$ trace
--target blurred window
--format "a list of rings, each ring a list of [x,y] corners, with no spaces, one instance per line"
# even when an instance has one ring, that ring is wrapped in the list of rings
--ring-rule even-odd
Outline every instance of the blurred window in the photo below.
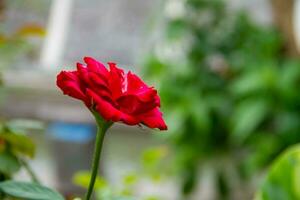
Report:
[[[42,55],[42,63],[45,65],[53,64],[58,61],[64,63],[74,63],[84,56],[88,55],[104,61],[114,60],[121,64],[132,65],[136,61],[143,43],[144,29],[146,26],[148,19],[156,4],[155,1],[145,0],[91,0],[87,1],[77,0],[53,0],[50,14],[50,22],[48,27],[49,33],[48,37],[54,37],[54,39],[46,38],[46,45],[44,48],[44,55]],[[61,5],[66,10],[72,12],[68,13],[62,13]],[[53,41],[60,41],[54,45]],[[62,38],[64,34],[68,37]],[[62,24],[67,22],[66,26]],[[48,44],[47,39],[49,39]],[[57,4],[58,6],[53,5]]]

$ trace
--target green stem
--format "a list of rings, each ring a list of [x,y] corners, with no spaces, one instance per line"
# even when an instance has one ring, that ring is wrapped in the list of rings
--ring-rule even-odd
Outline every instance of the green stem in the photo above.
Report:
[[[92,166],[92,170],[90,182],[88,188],[88,190],[85,197],[85,200],[90,200],[91,196],[93,192],[95,182],[98,172],[99,164],[101,153],[102,148],[105,134],[107,130],[111,125],[111,123],[104,123],[97,120],[97,133],[95,147],[93,158]]]
[[[30,176],[33,182],[40,184],[40,182],[37,176],[34,172],[30,166],[27,162],[26,160],[22,159],[20,159],[20,161],[23,166],[27,172]]]

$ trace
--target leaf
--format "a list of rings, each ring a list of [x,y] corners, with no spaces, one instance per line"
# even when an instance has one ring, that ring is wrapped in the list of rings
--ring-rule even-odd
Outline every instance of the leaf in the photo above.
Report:
[[[233,95],[238,96],[242,96],[247,94],[256,92],[264,88],[264,81],[260,75],[259,71],[256,71],[252,72],[252,71],[242,75],[236,80],[233,81],[230,86],[230,89]]]
[[[143,151],[142,160],[142,165],[146,168],[155,168],[167,154],[169,152],[167,152],[168,150],[163,146],[160,147],[148,149],[144,152]]]
[[[136,184],[136,183],[138,179],[138,178],[137,174],[133,173],[128,173],[130,174],[127,174],[124,176],[122,181],[125,186],[131,186],[135,184]]]
[[[273,67],[273,63],[266,63],[260,68],[253,69],[250,71],[248,71],[231,83],[230,88],[231,91],[233,95],[238,96],[242,96],[252,94],[256,94],[259,92],[264,92],[274,88],[277,83],[278,77],[278,73],[279,73],[275,67]]]
[[[18,171],[20,168],[20,163],[17,158],[12,154],[10,153],[5,151],[5,152],[0,153],[0,172],[5,174],[7,175],[11,175]]]
[[[256,195],[256,200],[291,200],[300,199],[300,157],[300,145],[290,148],[286,151],[280,156],[278,158],[272,165],[263,184],[262,185]]]
[[[243,102],[239,105],[237,107],[233,115],[231,122],[233,127],[232,128],[232,139],[234,142],[241,143],[253,132],[264,119],[268,112],[269,111],[267,102],[263,100],[254,99],[252,100],[248,100]]]
[[[20,198],[28,200],[64,200],[64,198],[59,193],[44,186],[34,183],[29,183],[13,181],[6,181],[1,183],[0,184],[0,190],[4,193],[8,195],[13,197]]]
[[[24,26],[19,29],[16,34],[18,36],[25,37],[32,36],[36,36],[41,37],[45,36],[46,32],[44,28],[36,24],[28,24]]]
[[[22,134],[12,133],[4,132],[6,133],[0,133],[0,137],[8,143],[10,147],[13,152],[18,153],[29,156],[29,157],[33,158],[35,153],[35,145],[33,141],[27,136]]]
[[[91,176],[90,172],[86,171],[81,171],[76,173],[73,178],[73,183],[79,186],[84,188],[88,188],[88,187],[90,180]],[[99,189],[103,188],[108,187],[108,183],[102,178],[97,176],[95,184],[95,189]]]

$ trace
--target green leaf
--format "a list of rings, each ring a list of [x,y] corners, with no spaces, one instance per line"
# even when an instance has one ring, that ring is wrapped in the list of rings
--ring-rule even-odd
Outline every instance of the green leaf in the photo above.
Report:
[[[21,165],[17,158],[17,157],[10,153],[5,151],[5,152],[0,153],[0,172],[5,174],[7,175],[11,175],[18,171],[19,170]]]
[[[259,92],[264,92],[274,88],[277,83],[278,79],[278,72],[277,68],[273,67],[276,64],[272,63],[266,63],[260,68],[253,69],[250,71],[245,72],[245,73],[232,82],[230,86],[230,89],[233,95],[238,96],[242,96],[252,94],[256,94]]]
[[[64,198],[57,192],[41,185],[33,183],[29,183],[13,181],[7,181],[0,183],[0,191],[1,191],[7,195],[18,198],[29,200],[64,200]]]
[[[232,123],[232,138],[234,142],[241,143],[255,130],[264,119],[268,112],[269,111],[267,102],[263,100],[254,99],[252,100],[248,100],[243,102],[239,105],[237,107],[234,113],[233,112]]]
[[[262,185],[256,195],[256,200],[293,200],[300,199],[300,157],[300,145],[290,148],[286,151],[280,156],[278,158],[272,165],[263,184]]]
[[[137,183],[138,178],[137,174],[133,173],[129,173],[125,175],[122,179],[123,179],[122,181],[125,186],[131,186]]]
[[[164,146],[160,147],[148,149],[144,152],[143,151],[142,159],[142,163],[143,167],[147,168],[151,168],[156,167],[167,154],[167,150]]]
[[[264,81],[261,76],[260,73],[260,71],[253,71],[255,72],[250,71],[242,75],[232,82],[230,86],[230,89],[233,95],[237,96],[241,96],[258,91],[264,88]]]
[[[21,134],[6,132],[4,133],[0,133],[0,138],[1,138],[7,142],[10,146],[11,150],[15,153],[18,153],[29,156],[29,157],[33,158],[35,153],[35,145],[31,138],[25,135]]]

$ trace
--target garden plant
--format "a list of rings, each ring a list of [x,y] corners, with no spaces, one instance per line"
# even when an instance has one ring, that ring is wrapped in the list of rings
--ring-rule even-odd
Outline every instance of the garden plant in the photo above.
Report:
[[[181,183],[182,199],[190,199],[199,187],[199,178],[208,173],[211,178],[216,192],[219,199],[250,199],[257,188],[262,173],[283,150],[300,141],[300,101],[299,84],[300,76],[299,59],[290,57],[285,54],[285,43],[279,31],[271,25],[261,25],[256,23],[243,11],[230,10],[227,6],[226,1],[216,0],[188,0],[186,1],[167,1],[164,16],[159,17],[158,27],[163,27],[156,40],[146,57],[145,67],[144,71],[149,80],[158,83],[162,101],[165,106],[164,111],[166,120],[170,127],[167,135],[162,137],[164,142],[171,144],[169,152],[173,158],[174,174]],[[167,8],[178,8],[171,11]]]

